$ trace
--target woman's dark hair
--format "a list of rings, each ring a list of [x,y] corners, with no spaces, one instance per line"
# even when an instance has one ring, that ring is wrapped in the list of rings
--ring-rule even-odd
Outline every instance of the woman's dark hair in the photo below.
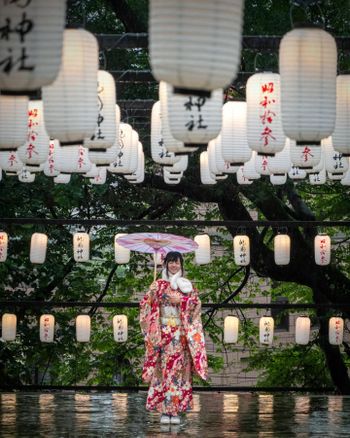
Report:
[[[183,265],[183,258],[181,253],[176,251],[171,251],[167,253],[164,259],[163,265],[165,266],[167,276],[169,276],[168,267],[168,263],[172,261],[180,261],[182,274],[182,276],[184,272]]]

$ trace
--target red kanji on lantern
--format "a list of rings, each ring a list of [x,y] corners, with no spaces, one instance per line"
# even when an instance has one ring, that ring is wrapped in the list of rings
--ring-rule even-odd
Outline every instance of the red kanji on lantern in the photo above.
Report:
[[[276,138],[272,135],[272,131],[267,125],[261,133],[261,139],[259,139],[264,141],[264,146],[266,146],[269,144],[270,140],[271,139],[275,140]]]

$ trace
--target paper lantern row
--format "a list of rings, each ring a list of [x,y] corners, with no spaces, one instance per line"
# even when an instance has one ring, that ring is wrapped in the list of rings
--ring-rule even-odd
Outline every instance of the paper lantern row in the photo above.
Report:
[[[315,262],[317,265],[324,266],[329,264],[331,259],[331,240],[329,236],[321,234],[314,237],[314,250]],[[274,237],[274,260],[277,265],[288,265],[290,262],[290,256],[291,240],[289,236],[285,234],[279,234]],[[246,266],[250,264],[250,238],[246,235],[238,235],[234,237],[233,242],[234,255],[235,263],[240,266]],[[199,247],[195,251],[195,262],[200,265],[210,263],[211,259],[210,251],[211,253],[210,237],[206,234],[195,236],[195,240]]]
[[[295,343],[302,345],[306,345],[310,342],[311,325],[311,321],[309,317],[300,316],[296,319],[295,328]],[[329,322],[328,339],[330,344],[335,345],[341,345],[343,341],[344,321],[341,317],[330,317]],[[265,345],[272,345],[274,334],[274,319],[271,317],[262,317],[259,321],[259,343]],[[226,316],[224,322],[224,342],[230,344],[237,343],[239,332],[239,319],[234,316]]]
[[[50,343],[54,342],[55,326],[55,317],[49,314],[45,314],[40,317],[39,329],[40,337],[40,341],[46,343]],[[15,341],[17,330],[17,316],[14,314],[5,313],[2,317],[2,339],[5,341]],[[76,338],[77,342],[89,342],[91,334],[91,319],[89,315],[78,315],[76,319]],[[117,342],[126,342],[128,337],[128,321],[126,315],[115,315],[112,320],[114,340]]]
[[[41,264],[45,262],[47,250],[48,238],[46,234],[40,233],[34,233],[31,238],[30,253],[30,262],[36,264]],[[331,254],[331,240],[329,236],[325,235],[316,235],[314,241],[315,264],[323,266],[330,264]],[[274,260],[277,265],[288,265],[290,262],[290,251],[291,241],[289,235],[280,234],[275,236],[274,241]],[[236,235],[233,240],[234,258],[237,265],[242,266],[246,266],[250,264],[250,240],[248,236],[244,235]],[[88,233],[79,232],[73,235],[73,248],[74,258],[76,262],[87,262],[90,258],[90,238]],[[195,236],[194,241],[199,245],[195,252],[195,262],[199,265],[207,264],[211,262],[211,248],[210,237],[206,234]],[[115,258],[116,263],[121,264],[129,263],[130,258],[130,250],[117,243],[117,238],[127,235],[124,233],[117,233],[114,240]],[[8,248],[8,235],[4,232],[0,232],[0,262],[5,262],[7,258]]]

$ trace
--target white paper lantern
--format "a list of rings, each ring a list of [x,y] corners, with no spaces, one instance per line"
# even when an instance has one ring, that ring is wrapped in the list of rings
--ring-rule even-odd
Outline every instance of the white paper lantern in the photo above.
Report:
[[[209,152],[205,151],[200,154],[200,175],[201,183],[205,185],[211,185],[216,184],[216,180],[214,175],[210,172],[208,160],[208,153]]]
[[[151,0],[149,18],[150,56],[153,73],[157,79],[166,81],[177,87],[189,89],[212,90],[225,87],[235,77],[240,60],[241,32],[243,12],[243,0],[218,0],[214,2],[210,0],[169,0],[165,2],[161,0]]]
[[[38,100],[30,100],[28,107],[28,122],[27,141],[22,146],[18,148],[18,155],[20,159],[24,164],[32,166],[38,166],[46,161],[48,157],[50,140],[45,127],[42,101]]]
[[[288,265],[290,262],[290,244],[291,244],[289,235],[284,234],[279,234],[275,236],[274,241],[274,259],[276,264],[279,265]]]
[[[217,159],[216,155],[217,151],[217,146],[216,139],[209,141],[207,149],[208,163],[209,170],[212,175],[215,175],[221,173],[218,168],[217,163]],[[225,163],[223,159],[222,158],[223,163]]]
[[[226,316],[224,320],[224,343],[228,344],[229,343],[237,343],[238,339],[239,324],[239,320],[237,317],[233,316]]]
[[[44,169],[43,171],[46,176],[50,177],[54,177],[58,175],[59,173],[60,172],[55,169],[55,165],[54,153],[55,147],[59,147],[59,143],[58,140],[50,140],[49,145],[49,150],[48,157],[44,165]]]
[[[310,145],[296,145],[296,141],[290,140],[290,155],[291,161],[293,165],[298,167],[307,171],[312,171],[313,167],[319,164],[321,159],[322,149],[320,146]]]
[[[195,260],[198,265],[206,264],[210,263],[211,259],[210,252],[210,237],[206,234],[202,234],[204,235],[199,235],[195,236],[194,241],[198,244],[198,248],[195,251]]]
[[[273,157],[269,157],[268,164],[268,169],[270,174],[277,175],[288,173],[291,169],[292,165],[290,157],[290,139],[286,138],[285,146],[281,152],[277,152]]]
[[[326,171],[331,173],[334,175],[339,175],[343,176],[344,173],[348,170],[349,166],[347,157],[343,156],[343,154],[339,152],[334,150],[333,144],[332,137],[327,138],[322,140],[322,146],[324,154],[324,159],[325,167]]]
[[[145,171],[145,160],[142,143],[138,141],[136,156],[137,154],[137,167],[135,171],[133,173],[129,174],[124,174],[124,178],[126,178],[130,183],[134,183],[136,184],[141,183],[144,181]]]
[[[350,156],[350,111],[349,107],[350,93],[350,74],[344,74],[337,77],[336,89],[337,87],[336,96],[336,117],[335,128],[332,134],[333,146],[335,150],[341,153],[345,156]]]
[[[332,345],[342,345],[343,341],[344,324],[344,320],[340,317],[333,317],[329,319],[329,343]]]
[[[2,31],[2,36],[0,48],[0,89],[20,93],[27,94],[29,90],[35,90],[53,82],[57,75],[60,68],[66,5],[65,0],[27,0],[25,1],[3,1],[0,10],[0,27]]]
[[[113,326],[114,340],[117,342],[126,342],[128,337],[128,320],[126,315],[115,315],[113,318]]]
[[[88,233],[78,232],[73,235],[73,242],[74,260],[77,262],[85,262],[89,260],[90,254],[90,239]]]
[[[78,315],[76,319],[76,338],[77,342],[89,342],[90,340],[91,326],[91,319],[89,315]]]
[[[114,77],[106,71],[100,70],[98,72],[98,108],[97,125],[94,134],[89,138],[84,140],[84,146],[93,150],[105,150],[113,145],[116,139],[116,91]]]
[[[45,314],[40,316],[40,341],[46,343],[51,343],[54,341],[54,337],[55,319],[53,315],[47,314]]]
[[[27,115],[28,111],[28,98],[24,96],[8,96],[0,95],[0,149],[14,149],[24,144],[27,138],[27,129],[28,119]]]
[[[98,61],[98,44],[96,38],[90,33],[82,29],[66,29],[64,33],[64,38],[61,68],[57,77],[53,84],[42,89],[46,129],[51,138],[58,139],[62,145],[82,144],[84,139],[92,136],[96,128],[98,117],[98,102],[97,83]]]
[[[260,173],[257,172],[255,166],[255,162],[257,154],[256,151],[253,151],[252,155],[249,161],[247,161],[244,165],[242,169],[243,176],[249,180],[253,180],[260,179],[261,177]]]
[[[222,120],[222,112],[223,90],[221,89],[212,91],[211,97],[197,96],[189,94],[175,94],[172,87],[167,87],[167,99],[169,127],[174,138],[186,144],[201,145],[207,144],[209,141],[218,136],[221,128]]]
[[[326,183],[326,173],[325,169],[324,169],[317,173],[310,173],[309,176],[309,183],[312,185],[321,185]]]
[[[94,164],[92,164],[89,170],[89,171],[82,175],[86,178],[92,178],[98,175],[98,169],[96,165]]]
[[[23,164],[18,155],[18,154],[17,150],[0,150],[0,168],[7,173],[7,172],[11,172],[12,174],[16,174],[22,169],[23,165]]]
[[[164,166],[163,169],[170,172],[185,172],[188,166],[188,157],[187,155],[183,155],[178,158],[181,158],[177,162],[170,166]]]
[[[69,183],[71,178],[71,174],[60,174],[55,177],[54,178],[54,183],[57,184],[67,184]]]
[[[135,132],[133,135],[133,130],[131,125],[125,123],[121,123],[119,127],[119,136],[117,142],[117,159],[108,167],[108,171],[112,173],[128,174],[132,172],[132,167],[136,163],[132,163],[133,158],[134,160],[133,154],[137,153],[137,143],[135,144]]]
[[[250,148],[263,155],[273,155],[283,150],[286,138],[282,126],[280,87],[280,75],[276,73],[266,72],[255,74],[248,79],[246,88],[247,104],[247,139]]]
[[[119,244],[118,243],[117,239],[126,235],[128,235],[125,233],[119,233],[115,235],[114,247],[115,249],[115,259],[116,263],[120,264],[124,264],[129,263],[130,259],[130,250]]]
[[[340,182],[341,182],[341,185],[345,186],[349,186],[350,184],[350,165],[347,171],[343,176],[343,177]]]
[[[304,179],[305,178],[307,174],[305,170],[293,165],[291,169],[288,173],[289,178],[296,180]]]
[[[270,175],[270,181],[272,185],[283,185],[286,183],[287,179],[287,174],[280,174],[276,175]]]
[[[324,266],[329,264],[330,263],[331,255],[331,240],[329,236],[327,235],[322,234],[320,235],[315,236],[314,243],[314,248],[315,262],[317,265]]]
[[[337,62],[337,50],[334,38],[324,30],[313,27],[296,28],[284,35],[280,44],[279,59],[281,82],[281,94],[283,129],[286,135],[290,138],[300,142],[303,146],[311,144],[319,144],[322,139],[331,135],[335,127],[336,107],[336,84]]]
[[[272,317],[261,317],[259,323],[259,338],[260,344],[267,345],[272,345],[274,333],[274,321]]]
[[[250,241],[248,236],[246,235],[236,235],[233,240],[234,255],[235,263],[240,266],[245,266],[249,265],[250,261]]]
[[[33,183],[35,180],[35,173],[31,173],[27,168],[23,167],[18,173],[18,179],[20,182],[27,183]]]
[[[215,166],[217,170],[216,174],[217,173],[233,174],[238,171],[239,165],[227,161],[223,158],[222,147],[222,139],[221,132],[216,138],[210,141],[208,145],[209,161],[209,166],[211,161],[215,161]],[[211,147],[213,150],[210,152]]]
[[[302,345],[306,345],[308,344],[310,339],[310,335],[311,321],[309,317],[298,317],[296,320],[295,336],[295,340],[296,344]]]
[[[91,168],[92,164],[89,159],[88,154],[88,150],[81,145],[69,146],[59,147],[61,146],[56,145],[53,152],[54,162],[54,168],[61,173],[76,173],[83,174],[88,172]]]
[[[2,317],[2,339],[5,341],[14,341],[16,337],[17,319],[17,318],[15,314],[4,313]]]
[[[8,246],[8,234],[5,232],[0,232],[0,262],[5,262],[7,258]]]
[[[269,161],[272,157],[271,156],[255,154],[255,169],[258,174],[266,176],[270,175],[269,167],[268,165]]]
[[[163,178],[165,183],[171,185],[176,185],[180,183],[181,181],[182,176],[174,176],[169,173],[165,173],[167,172],[163,173]]]
[[[236,174],[237,183],[241,185],[251,185],[253,182],[253,180],[251,180],[245,177],[243,173],[243,166],[240,166]]]
[[[98,167],[98,174],[94,177],[90,179],[91,184],[96,185],[102,185],[106,183],[107,173],[107,169],[104,167]]]
[[[233,163],[237,166],[243,165],[246,162],[251,158],[252,152],[248,145],[247,138],[246,122],[247,110],[247,106],[246,102],[240,102],[236,101],[234,102],[228,102],[223,105],[223,117],[221,133],[221,144],[222,156],[226,162]]]
[[[47,247],[48,239],[47,235],[42,233],[34,233],[31,238],[30,253],[30,259],[31,263],[37,264],[41,264],[45,262],[46,256]]]

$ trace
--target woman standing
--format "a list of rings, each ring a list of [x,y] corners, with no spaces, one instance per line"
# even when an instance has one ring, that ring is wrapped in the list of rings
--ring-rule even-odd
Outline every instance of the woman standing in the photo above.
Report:
[[[191,282],[183,277],[183,258],[179,252],[170,252],[165,256],[162,278],[152,283],[147,293],[140,304],[140,320],[141,328],[145,338],[146,352],[142,375],[143,380],[150,384],[146,405],[147,410],[156,410],[162,414],[160,423],[167,424],[180,424],[180,419],[178,414],[192,408],[192,375],[194,370],[203,379],[207,380],[207,360],[204,337],[201,320],[201,304],[197,292],[192,286]]]

